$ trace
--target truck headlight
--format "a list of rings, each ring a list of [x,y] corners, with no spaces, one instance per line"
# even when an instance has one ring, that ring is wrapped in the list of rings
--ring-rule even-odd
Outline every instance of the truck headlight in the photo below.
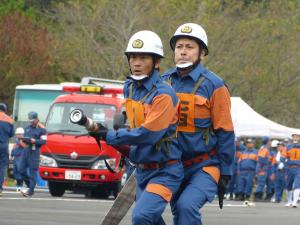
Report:
[[[91,169],[100,170],[107,170],[107,168],[105,164],[104,160],[100,160],[96,161],[92,166]],[[116,161],[116,159],[114,158],[109,158],[111,159],[106,159],[107,162],[112,169],[115,169]]]
[[[58,167],[57,164],[56,160],[50,157],[44,155],[40,155],[40,166],[49,167]]]

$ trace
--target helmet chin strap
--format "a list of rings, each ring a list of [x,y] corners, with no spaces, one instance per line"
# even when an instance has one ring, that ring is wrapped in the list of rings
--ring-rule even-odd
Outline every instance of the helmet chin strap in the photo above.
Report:
[[[197,67],[197,66],[200,62],[200,60],[199,58],[196,62],[192,63],[193,62],[188,62],[180,64],[176,64],[176,66],[179,72],[184,71],[190,71]]]
[[[182,71],[190,71],[197,67],[197,66],[201,61],[204,57],[205,56],[205,52],[202,50],[200,51],[199,52],[198,58],[194,63],[192,62],[187,62],[180,64],[176,64],[177,69],[181,72]],[[199,47],[200,49],[200,44]]]
[[[141,81],[149,77],[147,76],[149,75],[135,75],[131,74],[130,77],[132,80],[137,81]]]
[[[193,64],[192,62],[184,62],[186,63],[176,64],[176,67],[179,69],[186,69],[190,68]]]

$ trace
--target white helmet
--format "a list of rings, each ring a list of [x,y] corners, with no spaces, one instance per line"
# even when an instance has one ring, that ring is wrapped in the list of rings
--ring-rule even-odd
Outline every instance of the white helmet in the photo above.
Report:
[[[278,146],[279,142],[278,140],[272,140],[271,144],[271,148],[272,147],[274,148]]]
[[[128,57],[130,53],[147,53],[154,54],[160,57],[163,57],[164,55],[162,42],[159,36],[155,33],[151,31],[145,30],[136,33],[131,37],[128,43],[128,45],[124,54]]]
[[[20,134],[18,135],[23,135],[24,133],[24,129],[22,127],[18,127],[15,132],[16,135]]]
[[[197,40],[201,46],[203,46],[205,49],[205,55],[208,55],[208,41],[207,36],[205,31],[200,25],[193,23],[186,23],[178,27],[172,38],[170,40],[170,45],[173,51],[175,49],[175,45],[177,40],[182,37],[190,37]]]
[[[300,137],[300,130],[296,130],[296,131],[292,133],[292,136],[297,135],[299,135]]]

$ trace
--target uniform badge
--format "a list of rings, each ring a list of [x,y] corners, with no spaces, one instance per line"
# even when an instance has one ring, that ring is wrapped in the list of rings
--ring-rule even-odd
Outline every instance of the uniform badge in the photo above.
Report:
[[[192,28],[189,26],[184,26],[181,30],[182,33],[191,33],[192,32]]]
[[[143,41],[139,39],[135,40],[134,40],[132,44],[132,47],[135,48],[142,48],[143,46]]]

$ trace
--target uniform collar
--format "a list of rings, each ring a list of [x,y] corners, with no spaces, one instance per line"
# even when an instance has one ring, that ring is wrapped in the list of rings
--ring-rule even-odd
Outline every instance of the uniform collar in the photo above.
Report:
[[[149,78],[142,82],[144,83],[140,84],[145,87],[149,92],[153,87],[161,78],[159,72],[156,70],[154,70],[154,71],[150,76]]]
[[[199,78],[203,72],[204,70],[204,68],[202,64],[200,63],[186,76],[189,76],[194,80],[192,81],[196,82],[200,79]]]

